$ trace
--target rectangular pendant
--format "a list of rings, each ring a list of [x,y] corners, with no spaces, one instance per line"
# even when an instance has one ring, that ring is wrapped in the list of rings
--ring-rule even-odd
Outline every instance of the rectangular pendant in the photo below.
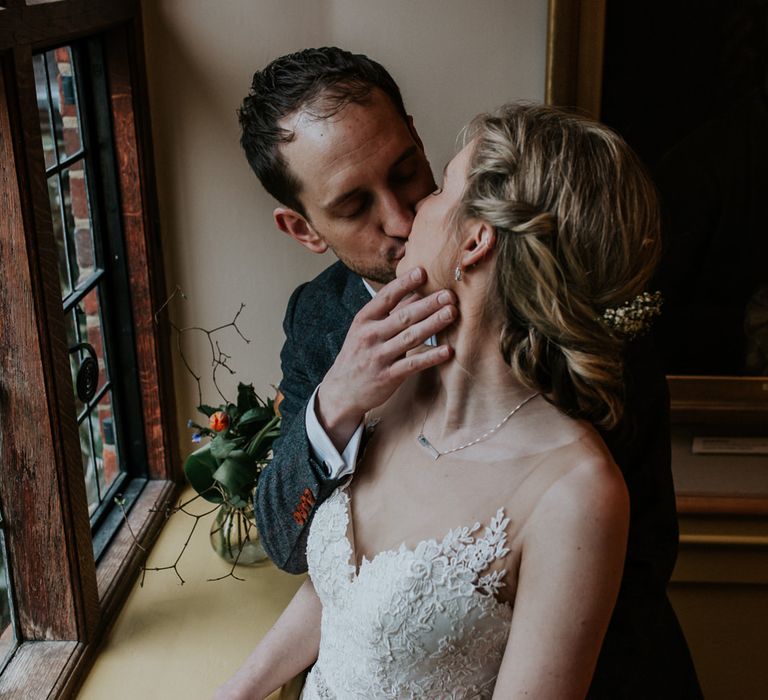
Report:
[[[423,434],[419,434],[417,437],[417,441],[422,447],[428,451],[435,461],[439,458],[440,454]]]

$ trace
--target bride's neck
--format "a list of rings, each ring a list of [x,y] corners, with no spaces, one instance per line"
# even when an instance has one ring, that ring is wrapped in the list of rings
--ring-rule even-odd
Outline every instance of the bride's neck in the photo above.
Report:
[[[461,319],[439,338],[440,342],[450,344],[454,350],[454,359],[438,367],[439,381],[432,391],[428,392],[425,411],[431,435],[437,438],[487,429],[497,423],[533,392],[515,379],[499,352],[498,330],[486,321],[480,311],[474,312],[462,309]]]

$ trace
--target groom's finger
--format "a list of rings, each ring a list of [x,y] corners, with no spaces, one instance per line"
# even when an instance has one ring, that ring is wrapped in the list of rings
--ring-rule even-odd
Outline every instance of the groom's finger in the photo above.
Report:
[[[454,306],[449,304],[444,306],[440,306],[432,312],[432,306],[426,306],[427,313],[421,318],[413,318],[412,314],[401,314],[408,319],[401,331],[391,335],[389,340],[382,345],[382,353],[392,361],[400,357],[410,350],[417,348],[422,345],[430,338],[436,335],[454,322],[458,316],[458,309]],[[410,307],[406,311],[411,312]]]
[[[404,341],[408,348],[413,347],[451,324],[457,318],[456,298],[452,291],[446,290],[439,290],[422,299],[417,298],[406,304],[402,303],[395,308],[386,320],[381,321],[378,325],[378,333],[382,341],[387,341],[394,338],[399,334],[406,334]],[[414,327],[427,319],[431,322],[427,325],[422,325],[418,329]],[[427,335],[423,333],[428,330]]]
[[[414,268],[414,269],[390,282],[379,290],[373,299],[365,305],[358,314],[360,320],[368,320],[385,319],[399,303],[425,283],[426,279],[426,274],[422,268]]]
[[[393,363],[390,369],[390,375],[394,380],[401,381],[414,374],[428,368],[441,364],[450,358],[454,351],[448,346],[439,346],[411,353],[397,361]]]
[[[441,309],[451,306],[456,306],[456,296],[451,290],[443,289],[434,292],[424,298],[413,293],[401,302],[390,314],[388,318],[381,324],[385,326],[393,326],[401,330],[415,322],[423,319]]]
[[[398,309],[408,305],[423,298],[420,294],[416,292],[412,292],[402,299],[389,314],[395,313]]]

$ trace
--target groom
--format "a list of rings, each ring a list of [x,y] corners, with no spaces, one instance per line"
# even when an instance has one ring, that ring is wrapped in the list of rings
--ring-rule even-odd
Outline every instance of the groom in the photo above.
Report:
[[[257,74],[239,112],[245,156],[267,191],[281,203],[273,212],[276,226],[315,254],[331,249],[340,260],[293,292],[285,314],[281,380],[283,428],[273,460],[261,476],[255,505],[258,527],[268,554],[279,567],[294,573],[306,571],[305,542],[314,510],[353,470],[363,431],[361,422],[366,411],[383,403],[409,375],[450,359],[450,347],[430,345],[429,339],[454,321],[458,313],[453,295],[443,290],[423,299],[408,295],[425,282],[422,269],[396,280],[394,271],[410,231],[416,203],[434,189],[434,182],[420,140],[393,79],[378,62],[334,48],[311,49],[278,58]],[[619,428],[603,436],[627,481],[631,502],[630,536],[622,587],[593,680],[589,698],[696,698],[701,696],[686,645],[665,592],[676,558],[677,524],[671,475],[666,384],[647,338],[627,347],[627,417]]]

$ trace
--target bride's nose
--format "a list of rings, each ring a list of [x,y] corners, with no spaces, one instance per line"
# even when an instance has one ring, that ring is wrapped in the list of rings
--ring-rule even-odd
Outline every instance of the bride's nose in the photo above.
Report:
[[[428,199],[430,195],[428,194],[417,202],[415,206],[415,210],[418,214],[418,212],[424,202]]]

